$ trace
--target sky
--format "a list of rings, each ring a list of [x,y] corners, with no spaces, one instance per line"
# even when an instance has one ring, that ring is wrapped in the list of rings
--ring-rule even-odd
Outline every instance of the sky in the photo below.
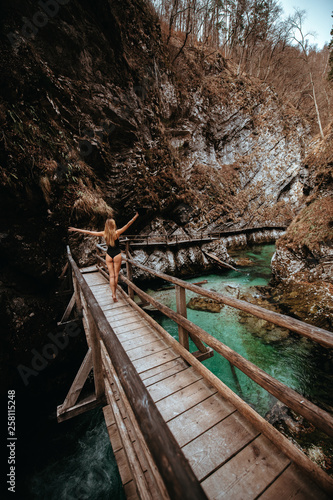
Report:
[[[333,0],[278,0],[286,15],[290,15],[295,12],[294,7],[298,8],[307,12],[306,20],[304,26],[306,32],[317,32],[317,38],[309,37],[309,41],[311,45],[317,44],[319,49],[323,47],[325,43],[329,43],[331,39],[330,31],[331,31],[333,23],[333,18],[331,17],[333,10]]]

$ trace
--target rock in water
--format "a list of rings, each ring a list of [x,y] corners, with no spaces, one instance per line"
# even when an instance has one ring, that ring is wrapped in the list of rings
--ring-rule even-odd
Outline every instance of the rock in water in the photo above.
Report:
[[[253,266],[255,265],[255,262],[248,258],[241,258],[237,260],[236,261],[236,265],[240,267],[244,267]]]
[[[195,310],[206,311],[215,313],[219,313],[221,310],[223,306],[224,305],[220,303],[211,299],[206,298],[202,297],[194,297],[192,298],[191,298],[187,305],[188,308]]]

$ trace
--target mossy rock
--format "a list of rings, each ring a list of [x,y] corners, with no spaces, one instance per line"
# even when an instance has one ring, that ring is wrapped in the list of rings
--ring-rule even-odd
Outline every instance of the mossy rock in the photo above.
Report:
[[[224,305],[211,299],[206,298],[202,297],[194,297],[192,298],[191,298],[187,305],[187,307],[194,310],[205,311],[216,313],[220,312],[223,306]]]

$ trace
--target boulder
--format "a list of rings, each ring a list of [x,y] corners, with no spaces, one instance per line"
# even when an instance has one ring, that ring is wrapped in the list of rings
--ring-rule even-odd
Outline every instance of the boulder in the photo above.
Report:
[[[223,306],[224,305],[220,303],[211,299],[206,298],[202,297],[194,297],[192,298],[191,298],[187,305],[188,308],[201,311],[205,311],[209,312],[218,313],[220,312]]]

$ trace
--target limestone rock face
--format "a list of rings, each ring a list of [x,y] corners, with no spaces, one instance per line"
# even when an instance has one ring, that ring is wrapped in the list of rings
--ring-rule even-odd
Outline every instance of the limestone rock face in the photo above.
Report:
[[[333,189],[331,170],[333,145],[333,125],[327,132],[325,140],[316,142],[310,151],[305,161],[308,173],[304,181],[304,190],[307,195],[304,199],[302,209],[289,226],[287,231],[277,242],[277,248],[272,260],[273,282],[273,296],[286,310],[303,320],[329,330],[333,329],[333,201],[332,193]]]

